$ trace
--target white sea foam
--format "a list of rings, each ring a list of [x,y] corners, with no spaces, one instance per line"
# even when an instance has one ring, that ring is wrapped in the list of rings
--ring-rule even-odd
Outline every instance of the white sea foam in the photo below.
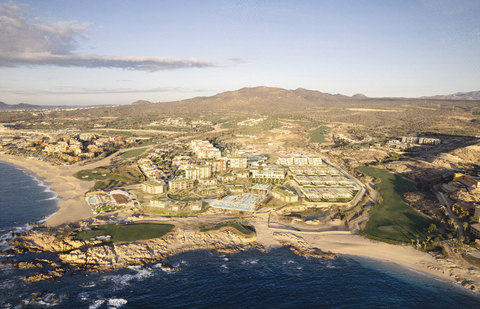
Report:
[[[119,298],[113,298],[108,300],[108,305],[111,306],[116,307],[114,308],[119,308],[124,305],[128,302],[127,300]]]
[[[91,304],[89,305],[89,309],[96,309],[102,306],[105,302],[105,300],[96,300]]]
[[[90,294],[87,292],[82,292],[78,294],[78,298],[83,301],[88,301],[90,297]]]
[[[23,168],[15,167],[20,170],[30,177],[36,182],[38,186],[45,188],[44,192],[50,192],[54,194],[53,196],[40,201],[51,200],[57,200],[57,206],[60,199],[57,193],[51,189],[49,185],[46,184],[41,180],[30,174]],[[5,240],[12,238],[9,234],[12,231],[8,231],[6,234],[0,235],[0,251],[5,250],[12,248],[11,246],[5,246]],[[27,224],[18,227],[14,227],[15,232],[25,232],[31,230],[34,226],[27,223]],[[55,212],[47,216],[34,223],[43,223],[52,217],[57,213]]]
[[[114,291],[121,290],[127,286],[131,285],[133,281],[140,281],[148,277],[153,276],[153,270],[138,266],[130,266],[127,268],[136,272],[135,274],[129,274],[119,275],[107,276],[102,279],[102,281],[110,280],[114,282],[114,285],[109,288]]]

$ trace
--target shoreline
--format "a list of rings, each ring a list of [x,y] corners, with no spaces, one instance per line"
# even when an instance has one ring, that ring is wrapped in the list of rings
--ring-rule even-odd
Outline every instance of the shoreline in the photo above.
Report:
[[[72,176],[76,171],[85,168],[77,166],[55,166],[45,162],[36,160],[30,160],[24,157],[13,157],[0,154],[0,161],[4,162],[22,170],[27,174],[37,179],[42,182],[52,190],[57,196],[58,202],[56,212],[48,215],[44,222],[49,225],[54,226],[58,226],[67,223],[85,219],[92,217],[93,215],[89,207],[84,198],[84,193],[94,186],[92,182],[79,180]]]
[[[358,256],[364,258],[375,259],[393,263],[436,279],[454,283],[465,288],[476,291],[480,291],[480,271],[474,268],[469,269],[455,264],[451,259],[438,259],[429,254],[406,245],[393,245],[372,240],[356,235],[323,235],[325,236],[295,234],[288,232],[279,232],[266,229],[262,224],[256,223],[257,242],[266,248],[270,248],[281,245],[280,241],[287,241],[304,249],[313,248],[318,248],[324,251],[330,251],[336,254]],[[58,196],[58,211],[45,220],[46,225],[55,226],[70,222],[75,222],[93,217],[93,213],[84,198],[84,193],[93,186],[93,181],[82,181],[71,175],[82,169],[94,168],[103,164],[103,160],[84,166],[73,165],[67,166],[56,166],[42,161],[32,160],[22,157],[10,157],[0,153],[0,161],[13,165],[42,181],[52,189]]]

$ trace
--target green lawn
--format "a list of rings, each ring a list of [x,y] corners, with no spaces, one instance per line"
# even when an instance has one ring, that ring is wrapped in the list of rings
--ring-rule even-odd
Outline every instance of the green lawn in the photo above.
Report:
[[[376,186],[382,193],[382,202],[370,211],[370,217],[363,232],[368,236],[373,239],[394,243],[399,242],[411,243],[411,239],[418,239],[421,241],[425,239],[423,231],[426,228],[434,221],[419,213],[410,206],[405,203],[403,199],[403,194],[407,192],[416,191],[413,183],[402,178],[385,170],[371,167],[359,168],[361,172],[381,180],[381,183]]]
[[[81,240],[89,240],[90,238],[94,238],[98,236],[105,236],[110,235],[112,238],[108,241],[113,242],[118,242],[143,240],[162,237],[173,230],[175,226],[170,224],[139,223],[140,224],[116,225],[103,225],[96,227],[91,230],[78,232],[74,239]]]
[[[121,155],[122,158],[130,158],[138,156],[142,154],[146,149],[147,148],[142,148],[138,149],[134,149],[129,151],[127,151],[122,154]]]
[[[307,132],[310,134],[311,141],[309,142],[314,143],[324,143],[325,141],[324,134],[327,133],[325,132],[331,128],[326,126],[322,126],[318,128]]]
[[[82,170],[76,173],[73,176],[81,180],[89,181],[96,180],[94,191],[96,189],[100,189],[119,184],[126,184],[137,183],[139,180],[140,174],[138,170],[134,168],[128,167],[124,167],[106,166],[93,169]]]
[[[214,230],[217,230],[223,227],[232,227],[234,228],[241,233],[245,235],[249,236],[253,234],[253,232],[246,229],[241,225],[236,223],[225,223],[223,224],[219,224],[215,226],[211,227],[206,227],[199,230],[202,232],[206,232]]]
[[[138,146],[135,147],[143,147],[153,145],[155,145],[159,143],[164,142],[160,140],[156,140],[152,141],[140,142]]]

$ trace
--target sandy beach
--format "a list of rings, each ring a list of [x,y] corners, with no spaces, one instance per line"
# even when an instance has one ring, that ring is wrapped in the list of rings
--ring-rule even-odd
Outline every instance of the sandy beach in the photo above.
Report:
[[[338,254],[354,255],[391,262],[398,264],[427,275],[438,279],[455,283],[469,289],[480,291],[480,271],[476,268],[468,264],[464,261],[452,257],[444,259],[436,258],[429,254],[415,249],[411,246],[407,245],[393,245],[381,242],[373,241],[364,237],[356,235],[333,235],[315,236],[295,235],[292,233],[279,233],[260,228],[257,228],[257,241],[265,247],[271,246],[280,245],[280,241],[287,241],[295,245],[319,248],[324,251],[329,251]]]
[[[325,235],[321,236],[293,234],[293,233],[268,230],[261,222],[255,222],[257,227],[257,242],[266,247],[280,245],[280,241],[286,241],[300,247],[315,247],[338,254],[354,255],[383,260],[399,264],[441,280],[453,282],[470,289],[480,290],[480,271],[457,258],[440,259],[407,245],[402,246],[373,241],[357,235]],[[60,197],[59,210],[54,216],[47,220],[48,225],[54,226],[89,218],[93,216],[92,212],[84,198],[84,193],[94,185],[93,181],[83,181],[71,176],[79,170],[95,168],[109,163],[110,157],[86,166],[71,165],[67,166],[58,166],[35,160],[30,160],[24,157],[13,157],[0,154],[0,160],[17,166],[50,184],[51,189],[55,191]]]
[[[55,226],[88,218],[94,215],[84,198],[84,193],[90,189],[94,185],[94,181],[83,181],[71,176],[75,173],[81,170],[89,168],[93,168],[107,164],[110,158],[99,161],[86,166],[71,165],[65,166],[53,165],[49,163],[41,161],[29,159],[25,157],[10,156],[0,153],[0,160],[14,165],[32,175],[49,184],[51,189],[57,193],[60,199],[58,212],[46,221],[47,225]]]

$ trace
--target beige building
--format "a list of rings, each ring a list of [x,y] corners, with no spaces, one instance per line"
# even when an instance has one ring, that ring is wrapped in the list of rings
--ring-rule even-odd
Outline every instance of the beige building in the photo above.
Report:
[[[194,181],[190,179],[179,179],[177,180],[173,180],[169,182],[169,190],[180,190],[189,189],[194,187]]]
[[[212,172],[213,174],[218,173],[222,173],[226,171],[227,167],[227,163],[225,160],[221,160],[210,160],[206,161],[206,164],[211,166]]]
[[[212,167],[209,165],[199,165],[192,168],[186,170],[186,178],[194,180],[196,180],[204,178],[210,178],[212,175]]]
[[[220,180],[222,182],[232,182],[236,180],[236,176],[233,174],[223,174],[225,175],[221,175],[217,176],[218,180]]]
[[[154,194],[160,194],[164,192],[164,184],[160,182],[156,181],[146,181],[142,183],[142,191],[147,193]]]
[[[210,142],[202,140],[193,140],[189,143],[191,148],[199,159],[218,159],[221,157],[221,153],[219,149],[215,148]]]
[[[242,170],[238,171],[234,171],[233,173],[236,177],[238,179],[244,179],[249,178],[250,174],[250,172],[246,170]]]
[[[255,179],[284,179],[286,171],[285,168],[278,166],[270,165],[266,165],[268,166],[264,166],[257,168],[251,169],[250,172],[252,173],[252,177]]]
[[[319,157],[279,157],[277,160],[277,164],[285,166],[302,166],[309,165],[316,166],[323,165],[323,160]]]
[[[229,167],[235,169],[245,169],[247,166],[247,157],[230,157],[229,159],[228,157],[229,163]]]
[[[216,185],[218,182],[216,178],[202,178],[204,179],[199,179],[198,182],[200,186],[209,186]]]
[[[470,225],[470,233],[477,239],[479,239],[480,237],[480,223],[475,223]]]
[[[271,192],[272,196],[284,202],[297,202],[298,200],[298,195],[288,190],[278,188],[274,188]]]

